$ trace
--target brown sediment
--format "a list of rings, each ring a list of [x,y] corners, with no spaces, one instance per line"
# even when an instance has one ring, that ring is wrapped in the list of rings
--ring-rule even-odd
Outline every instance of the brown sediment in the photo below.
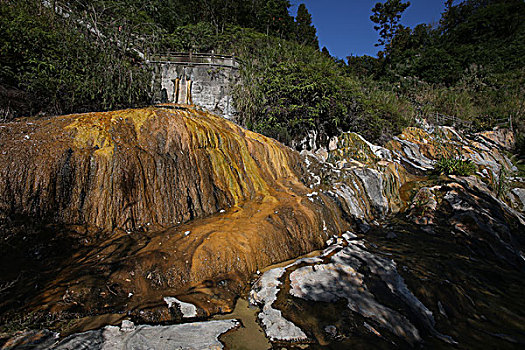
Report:
[[[192,109],[174,110],[163,108],[148,108],[144,109],[56,117],[48,120],[7,124],[1,129],[0,140],[2,146],[0,192],[2,196],[0,208],[3,214],[22,214],[68,224],[90,224],[109,230],[117,228],[130,229],[152,225],[171,226],[183,221],[209,214],[252,198],[258,193],[266,193],[277,178],[296,177],[295,166],[297,155],[275,141],[245,130],[219,117]]]
[[[242,323],[242,327],[231,331],[225,334],[220,337],[221,342],[224,344],[226,349],[251,350],[266,350],[271,348],[271,345],[258,322],[257,317],[260,308],[254,306],[250,306],[248,301],[242,298],[239,298],[236,303],[233,312],[227,315],[218,315],[213,317],[214,320],[234,319],[238,320]]]
[[[348,229],[348,220],[374,220],[406,210],[419,188],[432,183],[433,179],[412,174],[401,162],[421,155],[423,173],[432,168],[432,160],[459,147],[465,155],[475,156],[481,168],[497,163],[509,167],[511,163],[496,151],[487,152],[487,145],[463,142],[452,130],[443,128],[440,140],[423,130],[409,128],[385,149],[373,147],[356,134],[346,134],[328,156],[328,163],[314,159],[303,162],[297,153],[270,138],[245,130],[231,122],[188,106],[164,105],[149,108],[56,117],[45,120],[28,120],[0,125],[0,286],[7,286],[0,299],[0,332],[9,321],[19,328],[27,324],[58,329],[64,334],[98,328],[108,323],[117,324],[125,317],[142,324],[180,321],[186,316],[176,307],[169,308],[163,297],[172,297],[197,306],[197,318],[232,311],[237,296],[245,294],[248,283],[256,271],[321,248],[328,237]],[[322,344],[326,336],[319,327],[316,336]]]
[[[321,247],[329,236],[319,225],[320,213],[305,205],[305,200],[286,192],[275,191],[275,196],[265,196],[232,208],[225,212],[200,219],[161,232],[122,234],[112,237],[87,254],[83,251],[72,257],[73,263],[59,274],[46,291],[35,299],[35,305],[50,304],[54,312],[63,311],[72,307],[71,303],[55,303],[66,295],[71,298],[73,305],[83,303],[88,310],[95,310],[107,301],[113,307],[130,310],[141,310],[149,305],[165,307],[162,296],[181,296],[181,300],[192,302],[206,312],[202,316],[217,312],[230,312],[236,293],[242,290],[244,282],[256,271],[272,263],[284,260]],[[91,303],[84,296],[100,294]],[[162,318],[156,321],[164,321],[170,318],[169,312]],[[222,292],[227,297],[221,298],[214,297]],[[230,296],[224,289],[231,291]]]
[[[269,138],[253,133],[219,117],[185,106],[166,106],[56,117],[46,120],[32,120],[4,125],[0,130],[0,196],[0,217],[7,219],[23,216],[37,222],[50,222],[68,227],[83,228],[80,238],[81,244],[56,266],[46,266],[46,279],[25,302],[23,310],[75,316],[126,313],[139,322],[164,322],[180,319],[181,315],[167,308],[162,297],[177,296],[181,300],[194,303],[199,309],[199,316],[231,311],[236,297],[252,274],[268,265],[320,248],[328,236],[343,231],[347,224],[340,219],[339,210],[331,200],[323,195],[314,204],[306,196],[308,190],[301,181],[303,169],[297,153]],[[97,324],[92,318],[77,322],[75,329],[92,328]]]

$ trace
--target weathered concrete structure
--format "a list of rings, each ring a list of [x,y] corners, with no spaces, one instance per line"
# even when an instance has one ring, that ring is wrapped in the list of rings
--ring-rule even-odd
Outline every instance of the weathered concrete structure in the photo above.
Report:
[[[235,113],[231,93],[232,88],[238,77],[238,64],[233,56],[218,55],[214,54],[170,53],[163,55],[152,56],[149,62],[153,65],[154,77],[153,82],[156,102],[163,102],[193,104],[203,107],[228,119],[232,119]]]

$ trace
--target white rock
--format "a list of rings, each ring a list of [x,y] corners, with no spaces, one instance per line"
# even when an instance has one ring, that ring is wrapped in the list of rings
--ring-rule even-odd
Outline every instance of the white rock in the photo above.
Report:
[[[183,318],[192,318],[197,316],[197,310],[196,306],[190,303],[183,302],[174,297],[163,297],[164,300],[167,304],[169,309],[170,308],[175,304],[179,306],[180,310],[183,315]]]
[[[521,206],[520,210],[521,210],[525,211],[525,189],[523,188],[515,188],[511,190],[512,194],[516,196],[519,201],[521,202]]]
[[[123,332],[130,332],[135,330],[136,329],[135,324],[131,321],[127,320],[123,320],[121,324],[120,330]]]
[[[276,299],[280,284],[279,279],[287,269],[282,267],[269,270],[258,279],[250,293],[250,303],[254,305],[262,305],[262,311],[258,316],[262,324],[266,334],[271,340],[289,341],[296,340],[303,340],[307,339],[306,334],[299,328],[282,316],[281,311],[275,309],[271,306]]]
[[[217,339],[220,335],[240,325],[237,320],[215,320],[217,321],[200,322],[163,326],[155,326],[143,325],[137,326],[132,329],[130,324],[123,325],[121,328],[113,326],[107,326],[101,329],[71,335],[50,349],[67,350],[74,349],[85,350],[92,349],[111,350],[160,349],[181,349],[186,350],[223,349],[221,342]]]

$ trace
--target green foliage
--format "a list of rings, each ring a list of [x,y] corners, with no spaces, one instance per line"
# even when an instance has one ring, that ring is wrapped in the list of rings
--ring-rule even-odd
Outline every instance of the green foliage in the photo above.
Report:
[[[517,138],[516,140],[514,152],[517,154],[521,161],[525,160],[525,135],[522,133],[520,133]]]
[[[360,99],[362,110],[351,130],[359,133],[367,139],[382,143],[387,141],[393,136],[402,132],[403,128],[413,125],[415,117],[415,109],[410,101],[400,96],[395,91],[391,86],[374,82],[370,80],[362,80],[363,88],[363,94]]]
[[[208,52],[216,48],[219,40],[219,36],[215,31],[213,25],[207,22],[200,22],[196,24],[190,24],[176,28],[173,33],[162,36],[162,46],[174,51],[183,52],[187,52],[191,51],[196,52]]]
[[[266,77],[262,81],[262,93],[266,98],[263,113],[255,123],[254,128],[259,131],[268,133],[280,138],[274,130],[279,131],[286,130],[288,135],[293,138],[304,136],[305,132],[326,124],[327,127],[336,128],[347,113],[346,106],[343,101],[343,89],[347,88],[344,81],[340,81],[329,66],[330,62],[319,60],[308,64],[293,62],[282,62],[270,68]]]
[[[463,159],[458,156],[453,157],[440,157],[437,161],[434,166],[434,171],[438,174],[466,176],[474,174],[476,170],[475,164],[469,159]]]
[[[237,43],[237,49],[243,63],[241,71],[242,84],[235,90],[235,101],[245,125],[257,131],[262,132],[286,142],[302,137],[309,130],[319,127],[326,130],[335,130],[343,123],[349,114],[349,106],[352,100],[351,92],[356,89],[355,82],[350,81],[341,75],[334,61],[312,48],[299,45],[295,43],[252,33],[244,36],[241,44]]]
[[[223,52],[235,52],[241,63],[241,82],[234,90],[234,99],[238,113],[238,121],[249,128],[275,138],[288,144],[292,144],[306,136],[309,130],[319,130],[321,140],[344,131],[357,131],[374,141],[383,140],[412,123],[413,112],[407,100],[399,99],[392,91],[386,92],[372,81],[359,81],[355,76],[347,75],[341,64],[328,55],[322,53],[312,47],[265,35],[252,30],[235,27],[227,27],[217,42]]]
[[[319,49],[319,45],[315,27],[312,25],[312,21],[311,16],[304,4],[300,4],[297,11],[296,22],[296,41],[301,44],[311,46],[316,49]]]
[[[293,31],[294,24],[293,17],[289,14],[288,10],[290,6],[290,2],[287,0],[267,0],[259,16],[259,23],[255,28],[267,34],[272,34],[278,37],[285,38],[291,38],[293,35],[294,29]]]
[[[20,0],[22,1],[0,3],[0,84],[3,88],[0,97],[0,104],[13,108],[20,114],[34,114],[38,112],[53,113],[62,113],[115,108],[147,103],[149,99],[148,90],[150,74],[140,63],[137,56],[126,48],[129,37],[122,29],[104,33],[91,31],[71,16],[67,18],[60,16],[37,0]],[[23,96],[19,101],[10,98],[14,90]],[[115,42],[120,42],[120,48]]]
[[[525,134],[525,69],[525,21],[525,3],[521,0],[467,0],[459,2],[448,0],[438,27],[419,25],[412,29],[398,25],[391,37],[383,32],[383,40],[387,44],[380,58],[364,57],[348,57],[348,74],[356,74],[361,77],[371,77],[380,83],[391,87],[396,94],[412,102],[419,115],[425,117],[437,112],[470,121],[474,129],[485,129],[497,126],[512,126],[519,136]],[[383,5],[379,3],[374,20],[378,23],[377,10],[386,11]],[[383,30],[392,29],[396,25],[391,25]]]
[[[289,0],[254,0],[248,1],[226,0],[154,0],[150,1],[128,0],[88,0],[42,2],[38,0],[0,1],[0,117],[34,114],[38,112],[51,113],[62,113],[112,109],[146,104],[151,101],[151,75],[148,67],[142,61],[137,52],[148,53],[154,52],[160,47],[183,51],[209,51],[222,48],[233,51],[238,38],[233,37],[227,28],[234,24],[253,28],[279,37],[295,39],[296,32],[293,18],[288,14]],[[58,6],[56,12],[51,4]]]
[[[370,18],[375,24],[374,29],[379,31],[380,37],[376,46],[389,45],[391,40],[395,35],[400,26],[399,21],[403,12],[410,6],[410,2],[403,3],[402,0],[388,0],[384,3],[377,2],[372,10],[373,14]]]
[[[519,135],[524,135],[525,55],[524,3],[520,0],[467,0],[455,5],[449,0],[439,26],[419,25],[412,29],[399,25],[400,16],[410,3],[399,0],[391,0],[376,4],[372,18],[380,32],[380,44],[385,45],[381,58],[349,56],[347,64],[331,57],[327,50],[319,51],[315,28],[311,25],[311,17],[304,5],[300,5],[295,20],[288,14],[289,0],[150,0],[98,0],[54,1],[61,6],[68,5],[68,18],[57,13],[37,0],[0,1],[0,118],[14,114],[57,113],[110,109],[145,104],[150,101],[151,75],[136,52],[155,52],[159,47],[163,50],[234,53],[240,62],[240,83],[233,90],[239,123],[293,145],[312,129],[318,129],[321,139],[345,131],[354,131],[373,141],[383,141],[413,123],[415,117],[438,112],[472,121],[477,128],[488,128],[502,123],[512,124]]]
[[[397,76],[414,76],[426,82],[450,86],[459,82],[471,66],[485,67],[488,74],[499,74],[523,67],[525,51],[525,27],[523,19],[525,12],[525,3],[520,0],[468,0],[455,5],[449,1],[438,28],[422,25],[416,26],[413,30],[397,25],[397,30],[391,34],[389,45],[385,48],[383,75],[395,80]]]

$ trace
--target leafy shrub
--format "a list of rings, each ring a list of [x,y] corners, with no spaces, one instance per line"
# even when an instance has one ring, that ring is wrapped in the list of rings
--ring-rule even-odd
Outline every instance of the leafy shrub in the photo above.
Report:
[[[458,156],[453,157],[442,157],[438,159],[434,166],[434,171],[439,174],[451,175],[455,175],[466,176],[474,174],[476,170],[475,164],[469,159],[463,159]]]
[[[192,51],[195,52],[208,52],[214,49],[217,45],[219,37],[211,23],[204,22],[200,22],[196,24],[190,24],[176,28],[173,33],[162,36],[162,46],[175,51],[186,52]]]
[[[4,109],[13,109],[17,115],[35,114],[41,112],[53,114],[113,109],[150,103],[150,91],[151,74],[138,56],[130,47],[133,34],[127,26],[117,26],[113,23],[99,22],[90,22],[93,17],[78,18],[72,14],[68,17],[61,16],[38,0],[21,0],[17,1],[0,1],[0,106]],[[12,97],[14,93],[23,96],[15,101]]]
[[[234,52],[241,62],[240,73],[240,82],[233,91],[235,105],[238,112],[238,122],[251,129],[275,138],[290,145],[306,136],[309,130],[317,129],[319,137],[317,141],[324,142],[327,136],[339,135],[342,131],[351,131],[358,132],[371,141],[384,141],[412,123],[414,111],[409,101],[398,96],[392,89],[366,78],[360,80],[353,74],[349,74],[343,64],[311,47],[301,45],[295,42],[265,35],[252,29],[230,26],[217,36],[215,48],[218,52]]]

